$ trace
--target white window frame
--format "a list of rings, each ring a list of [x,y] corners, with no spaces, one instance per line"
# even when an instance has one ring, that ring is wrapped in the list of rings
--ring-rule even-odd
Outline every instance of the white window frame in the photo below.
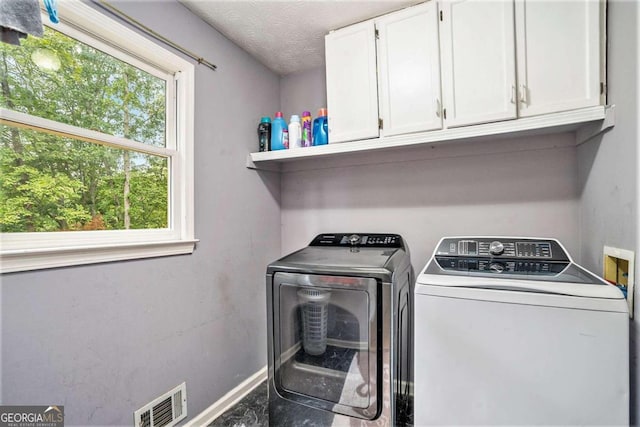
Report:
[[[43,14],[43,22],[54,29],[167,81],[167,106],[166,147],[157,147],[123,138],[6,109],[0,109],[0,123],[58,134],[107,146],[167,157],[169,170],[169,210],[168,229],[90,231],[0,233],[0,272],[3,273],[114,261],[193,253],[197,240],[194,235],[194,104],[195,73],[194,65],[111,18],[77,0],[59,2],[60,24],[51,25]]]

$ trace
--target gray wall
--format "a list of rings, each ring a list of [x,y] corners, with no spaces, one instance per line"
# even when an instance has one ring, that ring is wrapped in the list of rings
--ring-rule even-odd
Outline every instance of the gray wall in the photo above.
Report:
[[[280,95],[280,104],[287,122],[292,114],[301,115],[303,111],[310,111],[312,118],[316,117],[319,108],[326,108],[326,84],[325,67],[323,66],[299,72],[290,74],[280,79],[281,90]]]
[[[608,2],[608,103],[616,105],[615,127],[605,134],[578,147],[579,181],[581,196],[581,225],[582,245],[581,258],[586,267],[598,272],[602,271],[602,246],[607,245],[632,250],[640,250],[638,238],[638,200],[640,196],[638,185],[638,147],[639,135],[638,120],[640,113],[638,97],[639,84],[638,43],[639,6],[637,2],[616,0]],[[639,422],[637,410],[640,406],[640,373],[638,369],[638,360],[640,352],[640,313],[638,309],[639,293],[636,287],[635,296],[636,305],[634,321],[631,325],[631,364],[632,416],[635,423]],[[640,274],[636,266],[636,286]]]
[[[261,115],[279,108],[279,78],[175,1],[152,5],[126,1],[114,4],[153,29],[219,65],[218,72],[196,65],[195,172],[196,236],[201,241],[192,255],[3,275],[1,287],[2,347],[2,404],[65,404],[67,425],[132,425],[133,410],[186,380],[190,418],[198,414],[239,383],[266,365],[265,266],[280,255],[279,175],[245,169],[246,154],[257,149],[256,127]]]
[[[389,155],[382,153],[362,159],[362,165],[336,166],[333,161],[314,162],[313,169],[282,173],[282,250],[289,252],[307,244],[315,234],[323,232],[390,232],[402,234],[409,243],[414,269],[421,269],[429,258],[438,240],[445,235],[514,235],[559,237],[572,253],[579,249],[577,166],[572,134],[559,134],[543,137],[453,144]]]

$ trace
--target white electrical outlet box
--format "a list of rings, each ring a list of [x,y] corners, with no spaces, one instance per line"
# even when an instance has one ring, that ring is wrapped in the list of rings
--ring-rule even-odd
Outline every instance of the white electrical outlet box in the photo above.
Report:
[[[629,317],[633,318],[634,303],[635,265],[635,254],[633,251],[606,246],[604,246],[603,255],[603,276],[605,280],[619,287],[625,293],[629,308]]]

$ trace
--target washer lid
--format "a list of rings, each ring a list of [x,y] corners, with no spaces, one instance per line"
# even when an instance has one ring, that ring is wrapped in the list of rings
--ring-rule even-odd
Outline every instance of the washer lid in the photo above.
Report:
[[[562,270],[557,271],[562,265],[549,266],[546,271],[540,271],[539,266],[534,266],[532,272],[522,271],[513,271],[500,268],[490,268],[491,260],[479,261],[477,265],[483,267],[482,271],[476,268],[476,259],[471,263],[466,259],[458,259],[458,263],[471,265],[470,269],[464,270],[458,267],[450,268],[450,260],[444,262],[434,257],[418,277],[418,284],[426,284],[438,286],[509,290],[557,294],[584,297],[619,299],[624,299],[622,292],[616,287],[601,279],[582,267],[572,262],[565,265]]]
[[[317,266],[328,267],[378,268],[384,268],[393,254],[402,249],[394,248],[358,248],[336,247],[307,247],[282,258],[273,264],[283,264],[300,266],[319,267]]]

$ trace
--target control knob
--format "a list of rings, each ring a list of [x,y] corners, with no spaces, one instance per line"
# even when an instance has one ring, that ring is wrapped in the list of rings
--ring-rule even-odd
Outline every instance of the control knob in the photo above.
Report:
[[[348,237],[348,239],[349,243],[353,246],[358,245],[356,244],[360,243],[360,236],[356,234],[354,234]]]
[[[491,255],[501,255],[504,251],[504,245],[502,242],[498,241],[494,241],[490,243],[489,251]]]
[[[498,274],[503,272],[505,268],[503,264],[499,263],[491,263],[489,267],[490,271],[494,273],[498,273]]]

